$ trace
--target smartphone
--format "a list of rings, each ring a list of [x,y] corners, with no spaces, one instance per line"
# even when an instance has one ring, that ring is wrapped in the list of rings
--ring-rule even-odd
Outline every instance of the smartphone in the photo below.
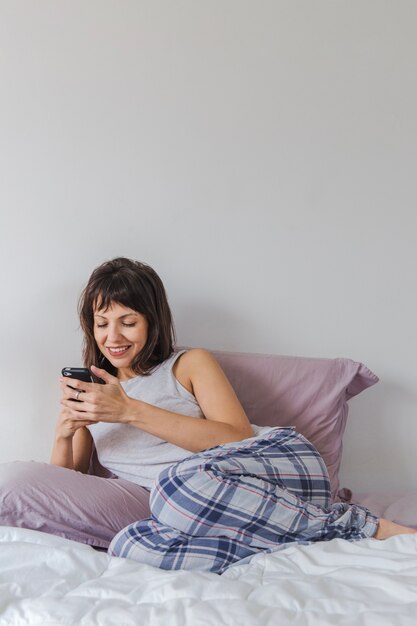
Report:
[[[88,368],[76,367],[66,367],[62,369],[62,374],[64,377],[76,379],[85,382],[91,383],[91,382],[95,383],[104,384],[104,381],[93,374]]]

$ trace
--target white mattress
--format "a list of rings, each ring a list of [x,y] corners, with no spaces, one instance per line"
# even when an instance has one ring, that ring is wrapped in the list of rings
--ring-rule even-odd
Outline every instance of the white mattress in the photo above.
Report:
[[[222,575],[191,572],[166,572],[128,560],[110,557],[87,546],[35,531],[0,527],[1,556],[0,563],[0,625],[81,626],[147,626],[151,625],[176,626],[240,626],[297,624],[304,626],[386,626],[416,625],[417,621],[417,535],[399,536],[383,542],[371,539],[353,543],[338,539],[307,546],[293,546],[270,555],[258,555],[249,563],[235,566]]]

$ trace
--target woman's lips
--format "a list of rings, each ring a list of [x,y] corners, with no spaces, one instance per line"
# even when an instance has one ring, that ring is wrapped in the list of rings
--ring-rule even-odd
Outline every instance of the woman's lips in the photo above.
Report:
[[[131,346],[127,345],[129,346],[123,346],[116,348],[112,348],[108,347],[107,349],[110,355],[114,358],[116,358],[124,356]]]

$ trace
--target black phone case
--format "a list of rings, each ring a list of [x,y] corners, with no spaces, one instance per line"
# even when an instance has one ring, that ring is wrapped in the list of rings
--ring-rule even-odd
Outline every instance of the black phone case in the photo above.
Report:
[[[62,369],[62,374],[64,377],[76,379],[81,381],[90,383],[92,382],[101,384],[105,383],[91,372],[87,368],[77,367],[66,367]]]

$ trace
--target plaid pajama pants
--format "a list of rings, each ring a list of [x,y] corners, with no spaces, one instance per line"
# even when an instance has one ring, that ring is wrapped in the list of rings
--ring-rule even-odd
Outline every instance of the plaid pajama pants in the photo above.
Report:
[[[329,479],[323,460],[314,446],[292,428],[276,428],[266,434],[239,442],[221,445],[193,455],[161,472],[151,492],[150,499],[151,517],[129,525],[115,536],[109,547],[109,554],[129,558],[165,569],[203,570],[221,573],[232,564],[260,552],[272,552],[292,542],[309,542],[339,538],[353,540],[374,536],[378,520],[364,507],[342,503],[331,504]]]

